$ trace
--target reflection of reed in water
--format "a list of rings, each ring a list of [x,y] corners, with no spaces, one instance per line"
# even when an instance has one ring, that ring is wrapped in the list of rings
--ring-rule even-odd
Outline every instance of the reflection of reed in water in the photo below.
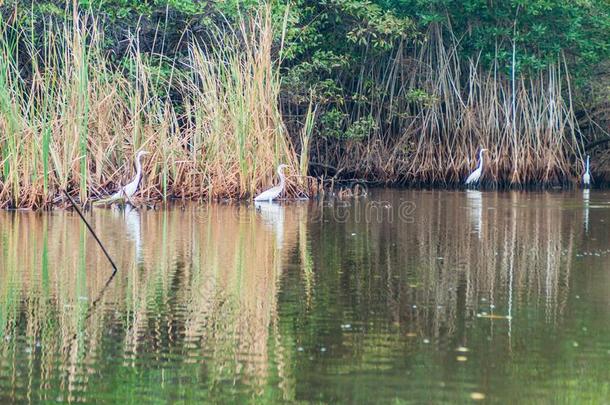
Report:
[[[525,308],[544,317],[550,328],[564,321],[570,282],[571,259],[582,231],[580,211],[562,211],[552,194],[535,195],[525,206],[519,194],[482,194],[480,207],[495,207],[476,216],[479,229],[473,234],[473,222],[464,213],[464,193],[425,192],[406,194],[417,206],[412,222],[399,222],[397,213],[385,217],[398,220],[369,223],[353,220],[367,215],[349,215],[345,221],[320,220],[333,218],[302,206],[281,207],[282,228],[272,224],[252,207],[213,205],[205,208],[157,212],[141,211],[138,222],[143,250],[135,243],[125,243],[126,219],[103,209],[92,212],[92,224],[121,269],[97,309],[90,311],[92,299],[98,295],[112,270],[75,215],[64,213],[44,215],[0,213],[0,355],[0,400],[14,400],[41,396],[55,401],[57,391],[70,401],[93,399],[100,380],[126,390],[125,395],[155,394],[166,377],[169,385],[207,387],[204,393],[189,399],[194,402],[242,393],[244,402],[273,382],[281,390],[267,395],[280,395],[283,402],[296,399],[296,370],[310,357],[298,355],[297,347],[320,352],[324,338],[339,343],[326,354],[338,350],[341,360],[358,369],[392,367],[379,361],[398,350],[414,350],[401,339],[416,336],[468,345],[467,327],[478,321],[492,338],[509,336],[517,342]],[[493,321],[476,318],[484,312],[501,318]],[[350,209],[367,211],[366,203],[354,203]],[[141,262],[133,260],[140,248]]]
[[[504,200],[492,195],[488,204],[498,208],[486,213],[486,219],[481,230],[482,238],[476,242],[464,235],[441,235],[446,251],[438,254],[446,256],[443,265],[459,264],[457,270],[465,284],[465,304],[470,316],[481,310],[481,299],[486,299],[490,304],[486,311],[508,317],[509,331],[512,318],[518,310],[518,303],[532,296],[542,296],[547,304],[547,311],[554,312],[559,304],[559,287],[560,273],[569,271],[569,261],[573,248],[574,221],[561,214],[548,197],[544,196],[539,203],[529,207],[518,207],[518,194],[513,193],[508,201]],[[461,289],[457,283],[446,287],[455,294]],[[564,222],[566,220],[570,222],[566,233]],[[455,226],[458,230],[461,226],[455,221]],[[567,293],[567,285],[565,285],[562,292]],[[567,255],[562,255],[563,248],[567,251]]]
[[[0,256],[0,323],[2,358],[11,360],[0,368],[1,376],[16,375],[17,370],[33,379],[28,392],[49,389],[64,392],[66,400],[84,400],[94,384],[100,364],[122,355],[122,366],[147,367],[147,362],[178,362],[186,376],[200,375],[209,385],[209,395],[222,394],[222,382],[228,377],[255,393],[261,393],[272,373],[279,373],[287,396],[291,396],[290,355],[280,347],[275,347],[276,355],[270,356],[270,338],[281,344],[285,341],[277,327],[277,285],[282,272],[282,258],[298,241],[299,221],[306,219],[297,208],[282,212],[282,228],[270,227],[249,207],[211,206],[201,210],[142,212],[133,217],[116,216],[109,210],[95,210],[91,223],[114,257],[120,270],[97,309],[85,320],[91,300],[103,286],[111,270],[75,215],[63,213],[46,216],[2,214],[0,234],[4,251]],[[23,340],[31,347],[32,362],[23,362]],[[167,348],[184,353],[186,357],[175,359]],[[13,398],[25,398],[26,392],[13,392]],[[135,244],[125,243],[125,229],[129,237]],[[141,265],[137,267],[133,257],[141,256]]]
[[[570,211],[563,211],[551,194],[539,195],[525,205],[519,193],[487,193],[468,195],[469,217],[464,218],[464,193],[434,192],[414,193],[413,201],[417,207],[413,223],[396,222],[373,226],[351,222],[336,225],[314,224],[311,230],[325,236],[312,239],[315,254],[314,269],[320,280],[316,280],[316,296],[324,295],[327,285],[329,295],[358,297],[358,308],[354,309],[364,320],[374,307],[391,317],[409,333],[439,338],[463,333],[464,327],[480,321],[480,316],[491,318],[490,327],[510,333],[527,303],[542,303],[549,324],[560,322],[569,290],[569,275],[576,237],[579,233],[578,218]],[[330,279],[329,267],[351,274],[342,283]],[[478,228],[474,234],[471,220]],[[494,209],[482,211],[483,205]],[[377,198],[384,200],[383,193]],[[332,263],[329,256],[338,262]]]

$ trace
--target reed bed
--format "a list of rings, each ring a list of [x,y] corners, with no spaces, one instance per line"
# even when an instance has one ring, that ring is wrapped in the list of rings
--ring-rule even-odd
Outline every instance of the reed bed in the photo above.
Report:
[[[118,69],[101,47],[103,37],[94,16],[75,12],[72,20],[59,23],[49,22],[44,26],[44,43],[34,43],[27,29],[7,20],[1,31],[0,68],[0,208],[38,208],[51,206],[63,188],[79,194],[81,202],[106,196],[133,177],[133,161],[137,150],[146,149],[153,153],[144,162],[144,177],[141,187],[141,196],[146,199],[195,198],[242,198],[251,196],[271,184],[277,164],[284,163],[291,167],[288,187],[291,195],[305,194],[309,183],[299,178],[299,159],[290,141],[278,109],[279,86],[278,67],[272,56],[273,32],[269,8],[244,19],[237,30],[229,31],[218,28],[207,44],[191,43],[188,58],[169,62],[174,67],[169,78],[161,74],[154,62],[140,51],[137,34],[131,38],[130,51],[124,68]],[[182,102],[174,103],[177,91]],[[175,69],[177,64],[185,65],[187,69]]]
[[[444,185],[461,184],[476,165],[476,155],[480,148],[488,148],[487,168],[482,182],[494,185],[508,185],[512,186],[570,184],[578,181],[583,169],[583,148],[571,98],[570,77],[562,56],[546,70],[532,76],[519,72],[514,65],[509,73],[503,70],[496,59],[491,68],[483,67],[479,58],[465,60],[460,54],[459,40],[450,32],[433,23],[419,46],[398,45],[394,53],[380,61],[369,54],[362,75],[348,87],[359,93],[369,83],[375,83],[382,92],[362,95],[365,102],[347,103],[344,111],[350,124],[370,116],[376,122],[364,143],[350,140],[337,142],[321,140],[314,147],[314,159],[333,165],[342,172],[387,183],[412,183]]]

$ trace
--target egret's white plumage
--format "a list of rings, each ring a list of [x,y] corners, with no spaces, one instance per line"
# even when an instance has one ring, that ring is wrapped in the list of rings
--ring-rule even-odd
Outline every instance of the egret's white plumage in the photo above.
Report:
[[[479,164],[477,168],[469,175],[465,182],[466,185],[475,184],[473,183],[478,183],[482,174],[483,166],[483,152],[487,150],[488,149],[481,149],[479,153]]]
[[[590,174],[590,157],[591,156],[587,155],[586,163],[585,172],[583,175],[583,185],[586,187],[590,186],[591,177]]]
[[[285,176],[283,172],[284,167],[285,168],[289,166],[281,163],[278,167],[277,172],[279,176],[280,180],[280,184],[269,189],[261,193],[254,198],[254,201],[271,201],[278,197],[283,191],[285,187]]]
[[[143,155],[147,154],[149,153],[145,151],[141,151],[136,155],[135,164],[136,168],[136,172],[135,176],[130,183],[121,188],[114,194],[110,198],[111,200],[125,198],[129,199],[133,197],[137,190],[142,177],[142,168],[140,160]]]

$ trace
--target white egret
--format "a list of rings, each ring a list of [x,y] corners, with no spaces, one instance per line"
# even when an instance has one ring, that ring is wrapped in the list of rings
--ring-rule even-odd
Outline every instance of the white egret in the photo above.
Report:
[[[261,193],[254,198],[254,201],[260,202],[261,201],[268,201],[270,202],[275,199],[284,191],[285,185],[285,176],[282,169],[289,167],[285,164],[280,164],[278,167],[277,172],[279,176],[280,180],[280,184],[269,189]]]
[[[131,199],[137,190],[142,177],[142,168],[140,160],[142,156],[150,153],[145,151],[141,151],[136,155],[135,164],[136,168],[136,172],[135,176],[130,183],[121,188],[114,194],[110,198],[110,200],[115,200],[123,198]]]
[[[483,166],[483,152],[487,150],[488,149],[481,149],[479,153],[479,164],[477,168],[469,175],[465,182],[466,186],[474,183],[478,183],[482,174]]]
[[[587,155],[585,171],[582,178],[583,182],[583,184],[585,187],[589,187],[590,185],[591,178],[590,173],[590,157],[591,156]]]

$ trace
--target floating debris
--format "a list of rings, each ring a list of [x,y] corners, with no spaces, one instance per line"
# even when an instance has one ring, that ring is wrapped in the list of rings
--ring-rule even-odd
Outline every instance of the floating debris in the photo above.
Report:
[[[485,394],[478,392],[473,392],[470,394],[470,398],[473,400],[481,400],[485,399]]]
[[[512,316],[506,316],[493,314],[489,314],[485,312],[484,312],[477,314],[478,319],[479,318],[494,319],[502,320],[500,319],[511,320],[512,318]]]

